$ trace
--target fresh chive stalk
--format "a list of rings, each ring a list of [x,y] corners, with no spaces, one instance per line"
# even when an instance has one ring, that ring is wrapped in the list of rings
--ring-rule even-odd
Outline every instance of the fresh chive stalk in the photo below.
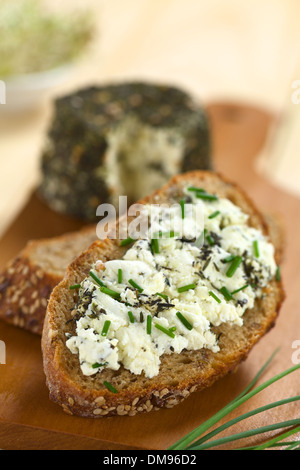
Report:
[[[214,239],[213,238],[209,233],[206,237],[206,239],[209,244],[209,245],[213,246],[215,243]]]
[[[226,300],[228,301],[232,300],[232,293],[230,293],[228,289],[224,286],[220,289],[220,291]]]
[[[256,447],[256,450],[264,450],[270,447],[271,447],[279,442],[283,439],[285,439],[296,433],[299,433],[300,431],[300,426],[298,426],[298,427],[288,431],[285,433],[276,437],[261,445]],[[294,444],[290,446],[290,450],[291,449],[295,447],[295,444]]]
[[[183,316],[181,312],[177,312],[176,315],[181,322],[188,330],[192,330],[193,328],[193,327],[189,321]]]
[[[280,266],[278,266],[276,272],[276,281],[279,282],[280,282],[281,278],[281,270]]]
[[[255,257],[258,258],[260,257],[259,243],[258,240],[255,240],[253,243],[253,248]]]
[[[157,296],[159,296],[168,302],[169,299],[167,295],[165,294],[160,293],[156,293]]]
[[[198,188],[193,186],[190,186],[188,189],[188,191],[193,192],[204,192],[206,191],[202,188]]]
[[[178,293],[182,293],[196,288],[196,284],[193,283],[193,284],[186,285],[179,288],[177,290]]]
[[[105,321],[101,334],[101,336],[107,336],[107,334],[111,324],[111,322],[112,321],[108,320],[106,321]]]
[[[150,335],[152,330],[152,317],[151,315],[147,315],[147,323],[146,327],[147,333],[148,334]]]
[[[231,255],[221,260],[222,263],[226,264],[233,261],[234,260],[236,256],[235,255]]]
[[[80,288],[82,286],[80,284],[76,284],[69,287],[70,290],[75,290]]]
[[[216,435],[222,432],[232,426],[252,416],[256,415],[283,405],[295,402],[300,400],[300,396],[293,397],[277,401],[263,406],[243,414],[233,419],[214,429],[214,430],[207,434],[202,438],[193,443],[193,445],[199,445],[207,441]]]
[[[127,237],[129,238],[123,240],[120,242],[120,246],[122,246],[123,247],[133,243],[135,240],[130,237]]]
[[[90,271],[89,274],[95,281],[96,283],[102,287],[105,287],[105,284],[92,272],[94,271]]]
[[[300,370],[300,364],[292,367],[266,381],[266,382],[252,390],[257,381],[271,361],[275,356],[274,352],[272,355],[260,370],[256,376],[243,392],[236,398],[213,416],[168,448],[168,450],[199,449],[203,449],[202,443],[212,437],[212,433],[216,434],[220,432],[224,429],[223,426],[230,427],[225,424],[216,429],[209,434],[205,434],[206,431],[220,422],[223,418],[254,396],[279,380],[294,372]],[[228,437],[226,442],[228,442],[260,433],[274,430],[275,427],[270,426],[249,431],[251,434],[240,433],[238,437],[236,435]],[[289,422],[275,424],[277,430],[287,426],[293,426],[297,425],[296,420],[292,420]],[[218,440],[218,444],[214,441],[210,441],[205,448],[210,448],[225,442],[219,442],[222,440]],[[291,401],[295,401],[299,399],[299,397],[292,397]],[[230,426],[241,419],[237,418],[237,421],[233,420],[230,425]],[[255,414],[258,410],[255,410],[251,413]],[[199,440],[195,442],[199,437]]]
[[[128,311],[128,314],[129,320],[132,324],[133,322],[134,324],[135,320],[133,313],[130,311]]]
[[[123,273],[122,269],[118,269],[118,283],[121,284],[123,280]]]
[[[152,251],[154,254],[158,254],[160,252],[159,247],[159,242],[157,238],[153,238],[151,241],[151,247]]]
[[[207,192],[198,192],[200,193],[196,193],[196,197],[203,200],[212,201],[217,201],[218,199],[219,198],[215,195],[206,193]]]
[[[196,194],[196,197],[199,198],[206,200],[214,201],[218,200],[218,197],[215,195],[207,193],[203,188],[197,188],[193,186],[192,186],[188,188],[188,191],[197,193]]]
[[[185,217],[185,200],[181,200],[180,202],[181,210],[181,214],[183,220]]]
[[[222,302],[220,298],[218,297],[217,296],[213,291],[209,291],[209,295],[213,298],[219,303],[220,303]]]
[[[104,381],[103,383],[106,388],[110,391],[115,394],[119,392],[109,383],[110,382]]]
[[[98,368],[103,367],[108,364],[107,363],[107,362],[103,363],[96,363],[92,364],[92,368],[94,369]]]
[[[232,292],[231,291],[231,295],[234,295],[239,292],[244,290],[248,287],[250,286],[247,284],[238,289]]]
[[[219,215],[220,215],[221,212],[220,211],[216,211],[212,213],[208,218],[209,219],[213,219]]]
[[[104,286],[100,288],[100,291],[105,294],[108,295],[113,298],[118,300],[119,298],[120,300],[120,293],[117,292],[111,289],[106,287],[107,286]]]
[[[167,335],[172,338],[175,338],[175,334],[171,331],[169,330],[171,329],[168,329],[157,323],[155,325],[156,328]]]
[[[288,427],[298,426],[298,430],[300,430],[300,419],[294,419],[269,425],[259,428],[249,429],[249,430],[232,435],[212,441],[200,445],[190,446],[188,450],[200,450],[211,449],[214,447],[226,444],[226,443],[254,436],[265,433],[270,432]]]
[[[141,293],[142,293],[144,289],[135,282],[135,281],[131,279],[128,281],[130,285],[136,289]]]
[[[238,256],[236,256],[231,263],[231,264],[229,268],[226,273],[226,276],[230,278],[233,277],[233,276],[240,265],[242,261],[242,257]]]

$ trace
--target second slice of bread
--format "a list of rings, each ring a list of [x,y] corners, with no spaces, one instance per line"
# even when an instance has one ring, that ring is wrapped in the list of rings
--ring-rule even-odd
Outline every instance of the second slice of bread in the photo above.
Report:
[[[0,319],[36,334],[41,334],[48,301],[53,288],[63,279],[68,264],[84,250],[88,248],[96,238],[96,226],[93,225],[78,231],[47,239],[41,239],[28,242],[24,249],[12,260],[6,266],[0,275]]]

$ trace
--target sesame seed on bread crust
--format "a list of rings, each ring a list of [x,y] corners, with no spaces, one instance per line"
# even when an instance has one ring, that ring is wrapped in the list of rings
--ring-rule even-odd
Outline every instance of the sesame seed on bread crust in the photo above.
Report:
[[[226,323],[212,329],[220,338],[219,342],[220,352],[214,353],[206,348],[195,351],[183,351],[179,354],[162,355],[159,375],[147,379],[144,374],[136,375],[122,367],[117,371],[106,369],[93,376],[84,376],[81,371],[77,355],[73,355],[66,346],[66,333],[74,334],[75,322],[70,322],[72,311],[76,302],[77,293],[69,289],[70,285],[79,283],[86,277],[92,263],[99,259],[103,261],[122,258],[127,248],[120,247],[118,240],[108,240],[95,242],[75,260],[71,263],[63,280],[54,290],[51,296],[46,315],[42,338],[42,345],[44,369],[51,399],[62,407],[65,412],[76,415],[95,418],[104,416],[121,415],[133,416],[137,413],[146,412],[164,407],[173,407],[195,391],[209,387],[218,379],[232,371],[245,359],[258,340],[274,326],[284,295],[281,282],[272,280],[267,287],[267,295],[255,301],[255,307],[244,314],[244,323],[242,327]],[[177,202],[185,185],[200,186],[209,192],[229,199],[249,215],[249,225],[261,230],[268,236],[273,231],[274,239],[281,240],[276,234],[275,224],[270,233],[266,221],[242,190],[215,173],[200,171],[196,171],[176,176],[161,189],[145,199],[140,203]],[[119,392],[114,394],[103,385],[104,381],[111,383]],[[277,248],[275,261],[280,262],[281,248]]]
[[[8,263],[8,264],[0,275],[0,319],[37,334],[41,334],[48,300],[53,289],[63,278],[67,265],[82,251],[88,247],[96,238],[96,227],[92,225],[77,232],[42,240],[30,241],[17,257]]]

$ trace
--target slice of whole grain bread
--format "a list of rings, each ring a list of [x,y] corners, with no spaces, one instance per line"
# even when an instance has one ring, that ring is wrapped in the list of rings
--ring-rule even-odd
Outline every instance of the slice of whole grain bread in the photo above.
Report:
[[[64,279],[54,290],[50,299],[44,324],[42,343],[44,369],[51,399],[62,406],[66,413],[87,417],[97,417],[115,415],[127,415],[132,416],[139,412],[144,412],[163,407],[172,407],[190,395],[193,391],[203,389],[210,386],[217,380],[236,368],[239,363],[247,358],[248,354],[257,341],[274,326],[284,295],[281,283],[274,279],[269,283],[267,296],[256,300],[255,307],[244,314],[244,323],[242,327],[226,323],[212,329],[219,337],[220,352],[214,353],[207,349],[192,351],[184,351],[179,354],[162,355],[161,360],[160,371],[158,375],[150,379],[143,375],[135,375],[122,367],[117,371],[106,369],[93,376],[84,376],[81,371],[77,355],[73,355],[66,346],[66,333],[75,334],[75,325],[71,313],[75,306],[78,293],[69,289],[70,285],[80,283],[87,275],[92,264],[100,258],[103,262],[114,259],[120,259],[126,251],[127,247],[121,247],[119,241],[106,239],[105,241],[96,241],[71,264]],[[242,190],[215,173],[197,171],[174,177],[169,183],[149,197],[144,199],[141,203],[171,203],[179,200],[182,196],[182,190],[187,184],[201,187],[210,192],[229,199],[249,215],[249,225],[259,228],[268,236],[268,226],[263,217]],[[104,381],[109,382],[119,393],[113,393],[105,387]],[[277,243],[280,239],[273,224],[274,237]],[[281,248],[276,252],[276,262],[280,262]]]
[[[96,226],[92,225],[77,232],[47,239],[30,241],[22,251],[4,269],[0,276],[0,319],[17,326],[21,327],[34,333],[41,334],[48,300],[53,289],[62,279],[69,263],[92,243],[96,238]]]

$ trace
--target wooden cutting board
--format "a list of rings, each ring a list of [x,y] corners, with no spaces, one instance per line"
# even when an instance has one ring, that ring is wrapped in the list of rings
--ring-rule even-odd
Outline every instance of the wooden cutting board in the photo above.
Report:
[[[0,449],[164,449],[205,420],[234,398],[250,382],[261,366],[275,349],[280,346],[280,352],[261,380],[266,379],[292,366],[293,342],[300,339],[300,298],[299,294],[300,272],[298,265],[300,257],[300,217],[300,200],[272,186],[270,182],[255,173],[254,159],[264,143],[272,118],[262,110],[236,105],[218,103],[208,107],[212,125],[213,149],[216,169],[237,183],[249,193],[262,211],[281,213],[287,234],[285,259],[282,271],[285,282],[287,298],[276,326],[254,349],[245,363],[241,365],[236,373],[224,378],[208,390],[195,393],[181,404],[172,409],[166,409],[132,417],[118,417],[97,419],[93,420],[69,416],[63,413],[61,408],[49,401],[42,366],[40,338],[17,328],[0,323],[0,339],[6,343],[7,364],[0,366]],[[48,237],[79,228],[81,224],[77,221],[55,214],[47,208],[33,194],[25,208],[12,225],[0,243],[0,267],[19,251],[29,238]],[[298,372],[261,393],[234,413],[232,417],[255,407],[289,396],[299,394],[300,376]],[[282,421],[300,416],[299,403],[275,409],[271,412],[240,423],[233,428],[236,432],[278,421]],[[260,442],[255,439],[246,443]]]

